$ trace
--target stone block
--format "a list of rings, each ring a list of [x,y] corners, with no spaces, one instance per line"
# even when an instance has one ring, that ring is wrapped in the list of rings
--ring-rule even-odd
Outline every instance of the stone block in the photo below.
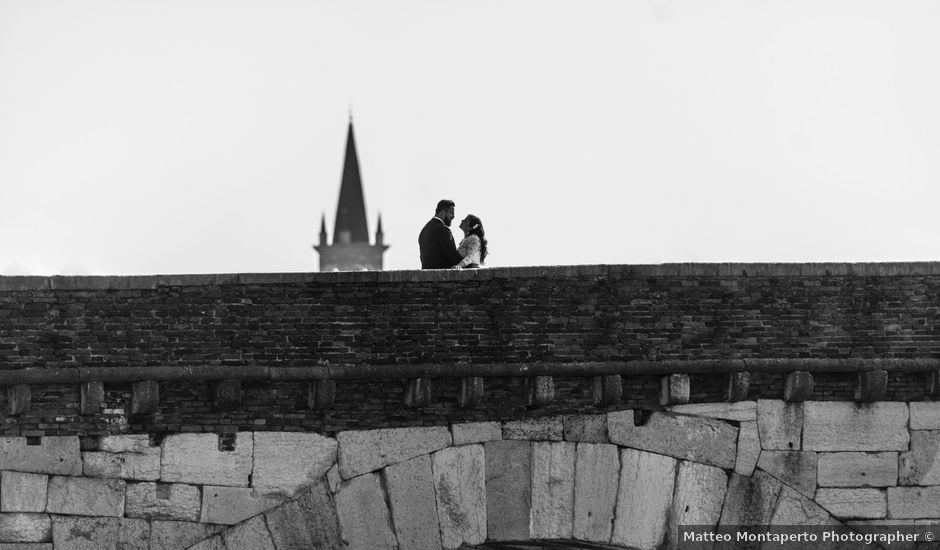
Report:
[[[451,425],[452,436],[454,445],[460,445],[489,442],[502,439],[502,431],[499,422],[474,422],[470,423],[460,423]]]
[[[794,526],[813,525],[818,526],[831,525],[834,521],[828,512],[808,497],[784,485],[780,493],[775,510],[771,519],[771,525],[785,525]]]
[[[411,379],[406,382],[404,393],[404,406],[407,408],[418,408],[430,406],[434,402],[433,380],[429,378],[418,378]]]
[[[226,550],[222,535],[217,534],[191,547],[187,548],[187,550]]]
[[[339,474],[339,469],[337,464],[334,464],[328,471],[325,477],[328,483],[331,493],[335,493],[338,488],[340,483],[342,482],[342,478]]]
[[[728,483],[727,475],[722,469],[686,461],[679,462],[669,528],[671,541],[679,541],[678,525],[716,526],[719,521]]]
[[[151,445],[149,436],[146,434],[127,434],[123,435],[111,435],[99,437],[97,450],[102,452],[115,453],[136,453],[143,454],[155,449],[159,451],[159,447]]]
[[[436,518],[435,492],[430,455],[422,455],[410,460],[386,467],[383,471],[385,486],[387,491],[392,521],[400,550],[441,550],[441,530]]]
[[[320,480],[310,488],[302,493],[300,497],[268,511],[264,514],[272,539],[279,550],[287,549],[308,550],[330,550],[341,547],[340,537],[337,517],[329,486],[324,480]]]
[[[940,430],[940,402],[932,401],[934,402],[913,402],[909,403],[910,415],[910,430]]]
[[[902,519],[915,519],[940,518],[940,485],[930,487],[887,487],[887,510],[889,518]]]
[[[202,493],[202,503],[199,521],[206,523],[233,525],[282,504],[285,499],[279,495],[265,495],[255,489],[242,487],[214,486],[204,486]]]
[[[613,443],[623,446],[693,461],[728,469],[734,468],[738,433],[738,428],[722,421],[709,418],[653,412],[645,425],[635,426],[633,410],[611,412],[607,414],[609,440]]]
[[[4,470],[38,473],[54,475],[73,475],[77,476],[82,474],[82,462],[78,436],[69,436],[53,437],[47,436],[40,438],[39,445],[28,445],[26,437],[6,437],[0,438],[0,464]]]
[[[459,406],[463,408],[476,408],[480,406],[484,395],[484,377],[467,377],[461,379],[460,383],[459,398]]]
[[[688,374],[672,374],[661,378],[659,403],[662,405],[671,405],[688,403],[690,394],[690,380]]]
[[[835,517],[841,519],[857,518],[862,519],[878,519],[886,517],[887,509],[887,501],[885,491],[872,488],[854,488],[850,489],[838,488],[820,488],[816,493],[815,502],[827,510]]]
[[[745,477],[732,472],[718,525],[769,525],[778,501],[779,496],[783,487],[780,482],[765,472],[757,469],[751,477]]]
[[[549,405],[554,399],[554,384],[553,377],[549,376],[537,376],[525,379],[525,387],[527,395],[527,402],[529,407],[539,407]]]
[[[818,483],[820,487],[883,487],[894,486],[898,484],[898,472],[899,456],[897,452],[836,452],[832,453],[818,453]]]
[[[446,426],[401,428],[358,431],[345,431],[337,433],[339,473],[344,480],[380,469],[386,466],[407,460],[423,454],[428,454],[448,446],[452,443],[451,433]]]
[[[502,426],[502,433],[503,439],[515,440],[560,441],[563,439],[564,429],[563,418],[554,416],[550,417],[529,418],[522,420],[504,422]]]
[[[868,402],[883,401],[887,388],[888,376],[886,370],[876,370],[874,371],[867,371],[858,373],[856,381],[854,400],[858,402]]]
[[[159,401],[160,397],[159,390],[159,383],[155,381],[141,381],[132,383],[131,414],[148,414],[157,412],[159,408]]]
[[[94,414],[98,412],[104,402],[104,387],[103,382],[86,382],[81,384],[80,393],[80,413],[84,415]]]
[[[22,472],[4,471],[0,473],[0,512],[45,512],[47,495],[48,476],[43,474],[23,473]]]
[[[390,524],[390,517],[384,492],[381,486],[378,473],[370,473],[342,482],[336,493],[336,509],[342,540],[349,548],[376,549],[397,549],[397,542]],[[342,438],[339,443],[342,449]]]
[[[529,540],[530,536],[529,530],[531,491],[531,443],[527,441],[511,440],[504,440],[485,443],[485,453],[486,494],[487,504],[487,532],[489,540],[500,541],[520,541]]]
[[[201,495],[199,487],[183,484],[170,484],[149,482],[128,484],[126,492],[125,516],[148,519],[162,519],[188,521],[199,521],[201,506]]]
[[[52,516],[52,537],[55,550],[149,550],[150,526],[147,520],[122,518],[89,518],[65,516]]]
[[[924,486],[935,485],[940,485],[940,437],[940,431],[930,430],[915,430],[910,432],[910,451],[901,453],[899,458],[899,485],[905,486],[918,485]]]
[[[169,521],[155,520],[151,522],[150,541],[150,550],[175,550],[187,548],[216,534],[223,530],[225,526],[184,521]]]
[[[51,521],[49,515],[34,513],[0,513],[0,542],[18,543],[47,542],[51,537]]]
[[[905,403],[887,402],[860,404],[841,402],[805,402],[804,407],[803,450],[814,451],[907,451],[910,438],[907,427],[909,418],[909,409]]]
[[[243,432],[236,434],[235,447],[233,451],[219,451],[219,436],[215,434],[185,433],[169,435],[162,443],[161,481],[208,485],[247,486],[249,477],[252,471],[253,437],[251,433]]]
[[[743,476],[751,476],[758,461],[761,453],[761,444],[759,436],[758,425],[757,421],[750,421],[746,422],[741,422],[739,426],[739,434],[736,454],[734,471]]]
[[[568,441],[592,443],[608,443],[607,428],[607,418],[606,414],[592,414],[590,415],[573,415],[564,417],[563,421],[564,429],[564,439]]]
[[[801,441],[804,413],[802,403],[789,403],[778,400],[757,400],[757,416],[760,440],[762,449],[769,450],[801,450]]]
[[[726,392],[726,399],[730,402],[746,401],[748,397],[750,386],[750,372],[734,372],[729,375],[729,383]]]
[[[312,433],[276,432],[254,432],[253,465],[251,486],[263,493],[275,493],[290,497],[303,488],[309,486],[324,475],[337,460],[337,440]]]
[[[431,456],[432,470],[437,506],[437,512],[442,544],[445,548],[456,548],[464,544],[470,545],[481,544],[487,539],[486,523],[485,466],[484,447],[480,445],[467,445],[440,450]]]
[[[609,542],[610,540],[618,487],[613,481],[618,479],[620,467],[619,450],[615,445],[604,444],[578,443],[576,450],[574,485],[574,499],[573,538],[580,541]]]
[[[226,530],[221,533],[225,546],[226,550],[276,550],[274,543],[268,531],[267,527],[263,518],[259,516]]]
[[[214,387],[213,402],[213,409],[216,411],[232,411],[240,408],[242,400],[242,386],[240,380],[223,380],[216,383]]]
[[[767,472],[788,486],[811,498],[815,494],[817,478],[817,454],[813,452],[793,451],[762,451],[757,467]]]
[[[160,478],[161,451],[159,447],[150,447],[144,452],[122,452],[118,453],[106,452],[83,452],[84,475],[90,477],[102,477],[117,478],[129,480],[154,481]]]
[[[676,405],[665,408],[667,411],[679,414],[695,416],[700,416],[732,421],[742,422],[757,421],[757,401],[740,401],[729,403],[703,403]]]
[[[0,543],[0,550],[54,550],[51,542],[46,543]]]
[[[532,448],[532,473],[530,523],[531,537],[535,539],[568,539],[572,538],[573,518],[576,444],[568,442],[534,442]]]
[[[795,371],[787,374],[785,379],[783,400],[787,402],[802,402],[807,400],[811,397],[814,387],[814,380],[811,373],[804,371]]]
[[[30,410],[31,402],[31,387],[27,384],[12,385],[7,387],[7,413],[11,416],[16,416],[24,414]]]
[[[123,516],[124,510],[126,484],[123,480],[79,477],[52,476],[49,481],[48,488],[47,512],[58,514],[89,516],[118,517]]]
[[[308,383],[307,391],[308,399],[308,408],[315,410],[321,410],[332,409],[335,404],[335,400],[336,384],[334,380],[318,380]]]
[[[621,401],[622,395],[622,379],[621,375],[605,375],[592,377],[592,400],[594,405],[598,407],[605,407],[615,405]]]
[[[621,449],[621,467],[617,502],[611,542],[624,546],[646,550],[658,549],[665,541],[668,525],[668,517],[672,504],[677,466],[678,462],[673,458],[632,449]]]

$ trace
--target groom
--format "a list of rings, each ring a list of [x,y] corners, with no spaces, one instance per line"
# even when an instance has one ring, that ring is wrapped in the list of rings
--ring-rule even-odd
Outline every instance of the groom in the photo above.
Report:
[[[454,217],[455,202],[445,199],[438,202],[435,215],[424,227],[419,236],[420,258],[423,269],[447,269],[452,267],[462,260],[456,248],[452,233],[449,228]]]

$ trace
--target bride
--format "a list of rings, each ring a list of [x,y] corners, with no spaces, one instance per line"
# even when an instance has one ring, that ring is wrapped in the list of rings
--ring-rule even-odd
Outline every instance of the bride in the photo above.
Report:
[[[483,264],[487,255],[487,241],[484,236],[484,231],[480,220],[476,215],[468,214],[459,225],[465,236],[458,246],[458,252],[463,258],[460,262],[453,267],[454,269],[465,268],[478,268]]]

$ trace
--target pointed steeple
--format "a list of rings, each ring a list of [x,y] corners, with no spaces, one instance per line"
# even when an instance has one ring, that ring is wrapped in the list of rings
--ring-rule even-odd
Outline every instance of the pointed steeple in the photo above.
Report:
[[[341,243],[369,243],[369,239],[360,171],[354,136],[352,118],[350,114],[344,164],[339,198],[333,234],[334,244]]]
[[[384,235],[382,227],[381,211],[378,216],[377,224],[377,228],[375,236],[375,245],[384,245]]]
[[[319,236],[319,245],[323,246],[327,245],[327,235],[325,223],[325,213],[321,213],[321,226]]]

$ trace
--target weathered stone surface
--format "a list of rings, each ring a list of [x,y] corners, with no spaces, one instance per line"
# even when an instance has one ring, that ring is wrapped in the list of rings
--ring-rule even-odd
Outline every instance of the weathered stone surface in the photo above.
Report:
[[[838,452],[834,453],[818,453],[818,484],[822,487],[881,487],[894,486],[898,484],[898,472],[899,456],[897,452]]]
[[[681,461],[678,466],[675,491],[670,518],[670,531],[674,536],[671,540],[677,540],[678,525],[702,525],[715,526],[719,521],[728,483],[727,475],[722,469],[693,462]]]
[[[252,488],[219,486],[204,486],[202,492],[202,503],[200,521],[207,523],[233,525],[277,506],[284,502],[284,497],[280,495],[266,495]]]
[[[789,403],[778,400],[757,400],[757,408],[759,435],[762,449],[769,450],[801,450],[801,438],[803,426],[803,403]]]
[[[451,427],[454,445],[462,445],[488,442],[502,439],[502,431],[499,422],[475,422],[471,423],[465,423],[453,424]]]
[[[487,532],[489,540],[500,541],[520,541],[529,540],[531,485],[531,443],[527,441],[511,440],[505,440],[485,443],[485,461],[487,512]]]
[[[294,500],[264,513],[272,539],[279,550],[289,549],[304,550],[333,550],[342,546],[335,508],[327,481],[320,480]]]
[[[783,400],[787,402],[802,402],[808,400],[812,394],[814,387],[814,379],[811,373],[804,371],[795,371],[787,374],[785,379]]]
[[[834,516],[843,519],[850,518],[877,519],[886,517],[886,495],[883,490],[868,488],[845,489],[841,488],[820,488],[816,494],[815,501]]]
[[[887,371],[883,370],[876,370],[872,371],[858,372],[854,396],[855,401],[860,402],[871,402],[883,400],[887,389],[888,378]]]
[[[396,540],[391,528],[389,511],[386,505],[385,495],[380,485],[379,474],[370,473],[342,482],[336,494],[336,508],[341,536],[344,543],[351,548],[376,549],[394,549],[397,545]],[[340,450],[344,442],[340,437]]]
[[[146,520],[121,518],[87,518],[64,516],[52,516],[52,534],[54,547],[58,550],[149,550],[150,526]]]
[[[909,410],[905,403],[883,402],[860,404],[841,402],[805,402],[804,407],[804,429],[803,438],[804,450],[817,451],[878,451],[907,450],[909,442],[908,428]]]
[[[940,518],[940,485],[930,487],[888,487],[887,492],[887,509],[889,518],[906,519]]]
[[[757,469],[751,477],[746,477],[732,473],[718,525],[768,525],[771,519],[783,486],[780,482],[765,472]]]
[[[53,550],[53,546],[51,542],[47,543],[0,543],[0,550]]]
[[[542,417],[521,420],[504,422],[502,429],[503,439],[516,440],[559,441],[563,439],[564,430],[563,419],[560,417]]]
[[[690,394],[690,380],[688,374],[672,374],[661,377],[660,397],[659,401],[661,405],[668,405],[688,403]]]
[[[432,455],[432,471],[442,543],[445,548],[455,548],[465,544],[481,544],[487,538],[486,523],[485,467],[484,447],[480,445],[467,445],[444,449]]]
[[[82,474],[82,463],[78,436],[47,436],[40,438],[40,445],[28,445],[26,437],[6,437],[0,438],[0,466],[3,470],[27,472],[55,475],[73,475],[78,476]]]
[[[530,529],[531,537],[537,539],[572,538],[572,516],[574,501],[574,492],[576,444],[568,442],[553,443],[549,442],[534,442],[532,448],[532,490],[530,517]]]
[[[112,435],[101,437],[98,442],[98,451],[110,453],[139,453],[144,454],[156,449],[159,453],[160,447],[156,446],[151,446],[148,434],[127,434],[125,435]]]
[[[550,404],[554,399],[555,392],[554,385],[554,379],[550,376],[536,376],[525,379],[525,386],[528,399],[527,400],[529,406],[538,407]]]
[[[417,408],[429,406],[433,403],[434,386],[432,378],[417,378],[406,381],[404,392],[404,406],[407,408]]]
[[[91,477],[111,477],[129,480],[154,481],[160,478],[161,451],[159,447],[149,447],[143,452],[122,452],[118,453],[106,452],[83,452],[84,475]]]
[[[756,421],[746,421],[739,424],[739,432],[734,471],[739,474],[745,476],[751,476],[759,458],[761,451],[761,446],[757,423]]]
[[[34,513],[0,513],[0,542],[45,542],[50,540],[51,534],[51,523],[49,515]]]
[[[104,400],[104,387],[103,382],[86,382],[81,384],[80,391],[80,413],[84,415],[93,414],[99,411]]]
[[[31,402],[31,387],[27,384],[16,384],[7,387],[7,413],[11,416],[15,416],[23,414],[30,410]]]
[[[910,432],[910,451],[901,453],[899,459],[899,485],[921,485],[925,486],[934,485],[940,485],[940,438],[940,431],[930,430],[915,430]]]
[[[326,479],[329,485],[331,493],[335,493],[339,485],[343,481],[339,473],[338,465],[334,464],[326,473]]]
[[[386,467],[383,472],[395,532],[400,550],[432,550],[441,548],[441,531],[436,519],[435,491],[430,455],[422,455],[413,459]]]
[[[126,482],[121,480],[78,477],[52,476],[48,484],[48,496],[47,511],[51,513],[88,516],[121,517],[124,512]]]
[[[222,532],[222,536],[226,550],[276,550],[273,540],[271,538],[264,520],[260,515],[236,526]]]
[[[253,433],[243,432],[236,434],[234,451],[219,451],[219,435],[211,434],[187,433],[170,435],[162,442],[161,481],[224,486],[247,486],[249,476],[252,472]]]
[[[289,497],[295,494],[301,489],[312,484],[326,473],[336,460],[337,450],[337,443],[335,439],[312,433],[270,432],[254,432],[254,454],[251,486],[264,493],[278,493]]]
[[[332,409],[335,405],[335,400],[336,384],[335,380],[320,379],[309,383],[307,387],[307,402],[308,408],[315,410],[321,410]]]
[[[611,542],[625,546],[646,549],[658,548],[664,541],[668,526],[667,522],[673,496],[676,472],[678,462],[674,459],[665,456],[629,449],[621,449],[621,468],[617,502]]]
[[[401,428],[360,431],[346,431],[337,433],[339,472],[342,478],[346,479],[377,470],[389,465],[408,460],[422,454],[427,454],[451,445],[452,441],[451,434],[447,427],[431,427]]]
[[[824,509],[809,498],[788,487],[784,486],[781,491],[771,521],[771,525],[830,525],[833,521],[831,515]]]
[[[757,401],[740,401],[729,403],[703,403],[676,405],[668,407],[665,410],[679,414],[708,417],[725,420],[744,422],[757,420]]]
[[[159,406],[160,395],[159,388],[159,382],[155,381],[142,381],[132,383],[131,414],[146,414],[158,412]]]
[[[816,489],[817,469],[817,454],[812,452],[792,451],[762,451],[757,466],[792,488],[812,499]]]
[[[913,402],[909,403],[910,415],[910,430],[940,430],[940,402],[934,401],[929,402]]]
[[[224,542],[221,535],[215,535],[195,545],[188,548],[187,550],[226,550]]]
[[[201,506],[201,495],[199,487],[183,484],[170,484],[149,482],[128,484],[126,492],[126,499],[125,516],[152,519],[163,519],[189,521],[199,521]]]
[[[584,541],[608,542],[610,539],[618,486],[615,481],[619,476],[620,463],[618,447],[614,445],[604,444],[577,443],[575,467],[573,538]]]
[[[484,377],[466,377],[460,379],[460,386],[458,398],[458,403],[461,408],[475,408],[479,406],[484,396]]]
[[[621,375],[604,375],[602,376],[596,376],[592,378],[592,400],[594,405],[600,407],[605,407],[619,403],[622,397],[622,379]]]
[[[726,397],[728,401],[733,402],[745,401],[748,397],[750,386],[750,373],[745,371],[729,373],[729,381],[726,392]]]
[[[45,511],[47,495],[48,476],[39,474],[4,471],[0,473],[0,512],[41,512]]]
[[[709,418],[653,412],[644,426],[634,426],[634,411],[626,410],[607,413],[609,438],[611,442],[619,445],[729,469],[734,467],[738,434],[738,429],[723,421]]]
[[[167,521],[155,520],[151,522],[150,543],[150,550],[175,550],[187,548],[202,541],[223,530],[225,526],[184,521]]]
[[[564,439],[568,441],[592,443],[608,443],[607,428],[607,418],[606,414],[593,414],[591,415],[574,415],[568,416],[563,418],[564,430]]]

